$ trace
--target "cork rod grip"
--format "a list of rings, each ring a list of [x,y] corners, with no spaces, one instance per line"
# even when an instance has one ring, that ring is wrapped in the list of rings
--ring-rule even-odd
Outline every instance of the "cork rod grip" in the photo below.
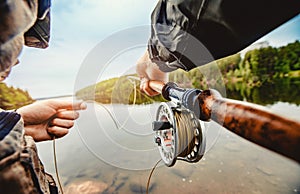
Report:
[[[300,163],[300,155],[299,151],[300,145],[300,123],[280,116],[270,112],[265,107],[250,103],[222,98],[216,90],[204,90],[198,97],[201,113],[200,120],[207,120],[211,119],[218,123],[227,129],[244,138],[259,145],[274,151],[290,158]]]

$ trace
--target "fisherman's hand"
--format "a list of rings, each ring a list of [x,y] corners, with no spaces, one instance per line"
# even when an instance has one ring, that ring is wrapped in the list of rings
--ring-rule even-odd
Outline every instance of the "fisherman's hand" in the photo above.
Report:
[[[40,141],[51,140],[54,136],[58,138],[65,136],[68,132],[70,128],[74,126],[74,120],[76,120],[79,116],[78,110],[82,110],[86,109],[86,104],[82,102],[77,102],[58,100],[46,100],[42,101],[39,101],[32,104],[20,108],[16,111],[23,117],[25,129],[25,134],[32,136],[35,141]]]
[[[151,89],[149,85],[149,81],[152,80],[161,81],[164,83],[166,83],[168,79],[168,74],[159,70],[158,66],[150,60],[147,50],[144,55],[138,60],[136,68],[136,71],[141,80],[140,88],[143,93],[144,91],[147,95],[152,96],[158,95],[159,93]]]

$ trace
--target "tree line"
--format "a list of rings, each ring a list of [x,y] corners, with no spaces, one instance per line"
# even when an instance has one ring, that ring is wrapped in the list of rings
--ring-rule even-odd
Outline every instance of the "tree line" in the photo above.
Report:
[[[258,86],[264,83],[271,83],[275,80],[282,79],[286,77],[290,79],[296,78],[300,78],[300,43],[298,40],[294,42],[278,48],[272,47],[271,46],[258,49],[250,50],[243,56],[239,53],[218,60],[206,65],[194,69],[188,72],[182,70],[178,70],[170,73],[169,80],[175,82],[180,86],[185,88],[194,87],[192,88],[206,89],[213,85],[222,84],[226,84],[228,89],[233,85],[238,85],[243,82],[244,88]],[[139,81],[129,77],[137,75],[129,75],[103,81],[80,90],[75,93],[77,97],[84,100],[91,100],[103,103],[110,103],[137,104],[150,103],[156,101],[164,101],[163,96],[150,97],[140,92],[139,87]],[[31,103],[34,101],[31,97],[28,92],[21,89],[7,86],[5,83],[0,83],[0,108],[5,109],[14,109]]]
[[[10,86],[11,87],[8,86],[4,83],[0,83],[0,108],[6,110],[11,110],[16,109],[25,105],[30,104],[34,101],[28,92],[19,88],[17,88]]]
[[[139,81],[130,77],[137,77],[137,75],[125,75],[127,76],[122,76],[118,78],[113,78],[99,82],[99,83],[84,88],[76,92],[75,94],[77,98],[87,101],[94,101],[105,104],[113,103],[120,104],[144,104],[151,103],[157,101],[165,101],[161,95],[153,97],[150,97],[145,94],[140,92]]]
[[[298,40],[293,43],[278,48],[270,46],[258,49],[250,50],[243,56],[239,53],[220,59],[200,67],[194,69],[188,72],[180,71],[175,71],[170,74],[170,80],[179,83],[183,83],[187,86],[204,89],[210,84],[230,83],[243,82],[249,85],[259,85],[266,82],[272,82],[272,80],[287,77],[293,77],[295,78],[300,77],[300,43]]]
[[[243,83],[244,87],[253,87],[258,86],[264,83],[272,82],[273,80],[287,77],[292,78],[296,78],[300,77],[300,43],[298,40],[283,47],[276,48],[271,46],[258,49],[250,50],[243,56],[239,53],[220,59],[203,66],[194,69],[188,72],[181,70],[177,70],[169,74],[169,81],[172,81],[185,88],[193,88],[206,89],[219,84],[221,86],[238,85],[238,83]],[[159,96],[152,98],[140,92],[139,87],[139,81],[128,79],[128,76],[123,76],[118,78],[114,78],[100,82],[94,85],[84,88],[76,93],[77,97],[84,100],[93,100],[102,103],[112,103],[135,104],[149,103],[155,101],[163,101],[163,97]]]

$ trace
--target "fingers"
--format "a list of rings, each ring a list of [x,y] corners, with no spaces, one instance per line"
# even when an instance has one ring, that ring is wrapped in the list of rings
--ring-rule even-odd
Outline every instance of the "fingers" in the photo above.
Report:
[[[64,136],[67,134],[68,134],[70,127],[71,129],[74,125],[74,120],[72,120],[77,118],[74,118],[79,116],[80,115],[72,114],[70,114],[75,112],[73,111],[64,111],[64,113],[60,113],[62,117],[60,118],[55,118],[51,121],[50,126],[49,128],[48,126],[47,132],[54,136],[59,138]],[[63,119],[64,118],[66,119]]]
[[[57,119],[58,118],[64,119],[75,120],[79,118],[79,113],[76,111],[68,110],[64,110],[59,112],[56,114]]]
[[[54,118],[49,124],[49,125],[42,124],[38,125],[33,125],[25,126],[25,134],[33,137],[33,139],[37,142],[49,140],[53,140],[53,136],[59,138],[64,136],[68,134],[70,128],[72,128],[74,124],[74,121],[72,120],[58,118]]]
[[[52,120],[51,125],[52,126],[57,126],[66,128],[70,128],[73,127],[74,123],[74,122],[73,120],[69,120],[65,119],[56,118]]]
[[[52,140],[52,137],[43,126],[39,125],[32,125],[28,126],[25,126],[25,135],[31,136],[36,142],[51,140]]]
[[[65,110],[65,111],[58,112],[56,116],[58,116],[52,120],[49,125],[51,125],[47,128],[47,132],[52,135],[58,138],[62,137],[68,134],[70,127],[71,129],[74,125],[74,120],[78,118],[79,117],[79,113],[75,111],[71,111]]]
[[[73,105],[73,110],[85,110],[87,107],[86,103],[85,103],[81,101],[79,102],[74,102]]]
[[[141,81],[140,88],[142,92],[144,92],[149,96],[155,96],[160,94],[161,93],[157,92],[151,88],[149,84],[149,80],[143,79]]]
[[[60,138],[68,134],[69,130],[66,128],[57,126],[53,126],[48,128],[48,133],[58,138]]]

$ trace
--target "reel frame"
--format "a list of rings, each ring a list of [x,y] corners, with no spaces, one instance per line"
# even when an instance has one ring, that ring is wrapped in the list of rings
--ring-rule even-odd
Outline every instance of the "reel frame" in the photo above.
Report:
[[[158,147],[161,157],[164,162],[166,166],[170,167],[174,165],[177,159],[192,163],[198,162],[203,156],[205,151],[205,145],[206,145],[204,129],[205,129],[204,123],[198,119],[193,112],[187,109],[179,103],[175,103],[171,101],[167,103],[163,101],[159,106],[157,110],[156,117],[156,121],[153,122],[153,129],[156,133],[154,139]],[[183,150],[179,150],[179,143],[184,143],[184,147],[186,148],[190,142],[185,142],[183,137],[180,137],[180,133],[178,133],[178,130],[182,130],[177,127],[177,120],[175,116],[175,112],[180,113],[178,114],[185,113],[188,117],[193,127],[192,129],[186,129],[188,130],[192,130],[193,136],[192,142],[194,147],[190,151],[189,153],[183,156],[180,156]]]

